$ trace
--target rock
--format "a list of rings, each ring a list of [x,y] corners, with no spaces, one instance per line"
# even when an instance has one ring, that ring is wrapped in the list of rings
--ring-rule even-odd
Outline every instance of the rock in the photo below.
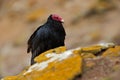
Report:
[[[120,52],[120,47],[119,46],[115,46],[115,48],[110,48],[106,51],[104,52],[102,56],[106,57],[110,56],[108,57],[115,57],[120,55],[119,50]],[[114,54],[113,55],[113,53],[114,53]]]
[[[80,53],[74,53],[73,50],[71,50],[65,51],[65,47],[58,47],[60,48],[50,50],[46,52],[42,53],[42,54],[35,58],[35,60],[37,63],[31,66],[26,70],[25,70],[18,75],[17,76],[7,77],[2,80],[17,80],[15,79],[24,80],[30,80],[28,79],[37,80],[49,80],[47,79],[54,80],[59,80],[57,79],[63,80],[72,79],[79,74],[83,73],[82,72],[82,57],[78,54]],[[65,73],[68,72],[67,74]]]
[[[112,75],[117,75],[120,70],[120,46],[117,46],[112,43],[103,43],[101,44],[94,45],[92,46],[79,48],[68,50],[66,50],[66,48],[64,46],[49,50],[41,54],[37,57],[34,59],[37,63],[29,67],[23,71],[19,74],[15,76],[9,76],[2,79],[3,80],[40,80],[77,80],[105,80],[111,78],[117,79],[115,78],[117,77]],[[95,55],[97,54],[101,53],[100,54],[102,55]],[[115,74],[113,74],[114,72]],[[108,76],[110,77],[107,77]]]

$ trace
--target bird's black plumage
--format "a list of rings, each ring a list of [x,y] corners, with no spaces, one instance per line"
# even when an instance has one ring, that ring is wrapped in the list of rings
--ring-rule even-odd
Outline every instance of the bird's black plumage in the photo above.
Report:
[[[62,24],[60,21],[57,21],[52,19],[52,15],[51,14],[48,18],[47,22],[41,26],[37,28],[37,29],[31,36],[28,41],[28,47],[27,52],[29,52],[27,53],[32,52],[31,65],[35,63],[34,60],[34,58],[43,52],[47,50],[55,48],[60,46],[64,46],[65,44],[64,45],[65,36],[66,34]]]

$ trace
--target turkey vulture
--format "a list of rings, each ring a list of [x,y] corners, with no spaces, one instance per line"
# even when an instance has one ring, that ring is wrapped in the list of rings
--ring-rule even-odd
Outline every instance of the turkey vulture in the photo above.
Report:
[[[33,34],[31,36],[28,41],[28,46],[27,53],[31,52],[32,54],[31,61],[31,65],[35,63],[34,60],[34,58],[45,51],[49,50],[50,49],[56,48],[57,47],[66,45],[64,43],[64,42],[66,34],[65,30],[64,29],[62,24],[64,21],[61,17],[55,14],[51,14],[48,18],[46,23],[45,23],[37,28]]]

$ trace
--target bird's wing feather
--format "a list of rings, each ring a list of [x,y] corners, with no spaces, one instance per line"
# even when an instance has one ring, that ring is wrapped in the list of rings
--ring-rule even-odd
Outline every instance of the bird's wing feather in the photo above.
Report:
[[[35,32],[31,35],[28,41],[28,47],[27,52],[28,54],[31,50],[31,49],[33,42],[34,39],[38,30],[39,30],[41,26],[37,28]]]
[[[54,40],[52,35],[51,37],[52,34],[50,29],[44,28],[40,28],[36,33],[32,42],[31,49],[32,55],[32,59],[33,59],[41,53],[49,49],[50,48],[52,48],[50,47],[52,46],[47,44],[52,44],[50,43],[54,41],[50,41],[53,39]]]
[[[48,40],[52,37],[51,34],[51,33],[50,29],[49,29],[42,27],[38,29],[32,34],[32,35],[28,41],[28,51],[26,52],[30,52],[30,51],[35,54],[36,51],[40,52],[42,52],[44,48],[47,44],[47,42],[50,42]],[[39,50],[40,51],[38,51],[38,50]]]

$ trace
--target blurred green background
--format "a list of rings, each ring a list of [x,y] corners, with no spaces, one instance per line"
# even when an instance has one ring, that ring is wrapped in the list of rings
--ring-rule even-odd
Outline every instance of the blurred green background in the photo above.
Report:
[[[85,46],[95,44],[101,42],[113,42],[117,44],[120,44],[120,35],[119,37],[120,31],[120,0],[50,0],[52,1],[44,0],[0,0],[0,77],[2,77],[10,75],[15,75],[22,71],[25,67],[30,65],[30,60],[31,54],[27,54],[27,40],[28,40],[30,36],[38,26],[44,24],[50,14],[55,13],[61,16],[65,20],[64,24],[63,24],[67,34],[65,42],[66,46],[68,49],[75,48],[81,46]]]

